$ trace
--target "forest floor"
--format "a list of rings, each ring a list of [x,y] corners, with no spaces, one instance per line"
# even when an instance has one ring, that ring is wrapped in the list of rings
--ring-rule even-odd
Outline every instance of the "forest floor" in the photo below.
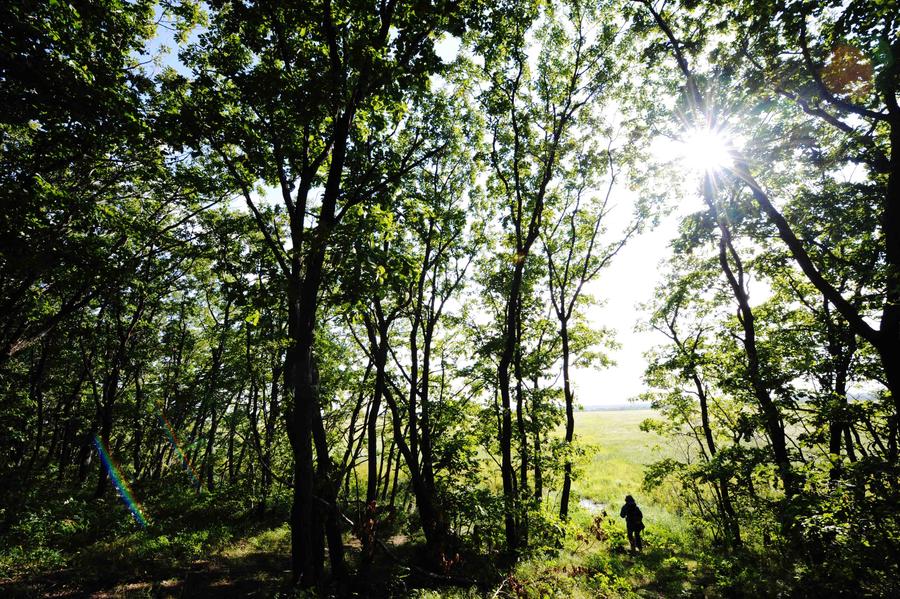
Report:
[[[155,496],[156,509],[150,510],[153,524],[142,531],[125,519],[104,519],[103,513],[122,509],[114,495],[101,504],[75,498],[49,502],[29,515],[0,550],[0,595],[28,597],[296,597],[289,589],[289,531],[283,506],[262,517],[250,512],[235,520],[235,507],[243,498],[220,495],[166,494],[164,489]],[[579,412],[576,427],[582,440],[593,445],[592,457],[574,486],[573,534],[568,535],[562,549],[533,555],[502,576],[495,570],[489,575],[464,561],[459,575],[482,581],[476,586],[437,587],[404,565],[416,563],[420,540],[397,533],[388,539],[391,555],[381,552],[368,576],[356,580],[350,591],[358,596],[465,597],[644,597],[709,596],[705,590],[713,575],[700,551],[688,541],[687,526],[670,505],[665,489],[645,495],[641,489],[643,466],[662,457],[655,436],[639,431],[640,422],[653,414],[647,410]],[[642,554],[630,554],[618,510],[625,494],[635,495],[644,513],[646,547]],[[358,542],[347,545],[352,560],[358,551]]]

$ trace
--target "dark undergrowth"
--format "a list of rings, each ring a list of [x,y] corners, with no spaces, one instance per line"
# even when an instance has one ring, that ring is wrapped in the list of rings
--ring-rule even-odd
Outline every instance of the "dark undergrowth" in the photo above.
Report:
[[[0,597],[300,597],[313,595],[292,589],[290,577],[289,493],[273,496],[265,510],[250,502],[246,491],[226,488],[200,494],[171,480],[134,488],[148,525],[142,529],[117,495],[110,493],[98,502],[86,495],[68,495],[50,485],[19,496],[1,515],[8,528],[0,538]],[[786,560],[777,560],[777,552],[747,551],[729,552],[702,539],[695,531],[671,531],[651,524],[645,534],[646,546],[641,554],[630,553],[621,522],[603,515],[593,519],[578,511],[558,539],[523,556],[514,568],[506,568],[501,554],[486,554],[460,548],[459,555],[447,572],[431,573],[423,560],[423,542],[413,521],[384,521],[377,530],[381,544],[370,566],[362,568],[359,542],[348,529],[344,540],[350,571],[357,573],[341,585],[332,584],[318,591],[320,596],[455,598],[503,597],[521,599],[617,597],[744,597],[809,596],[797,582],[798,570]]]

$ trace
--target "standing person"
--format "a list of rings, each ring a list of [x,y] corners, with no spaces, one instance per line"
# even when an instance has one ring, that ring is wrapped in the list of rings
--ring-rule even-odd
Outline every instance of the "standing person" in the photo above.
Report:
[[[625,499],[625,503],[620,511],[620,517],[625,518],[628,538],[633,553],[636,549],[639,553],[642,549],[641,531],[645,528],[642,521],[642,512],[631,495],[627,495]]]

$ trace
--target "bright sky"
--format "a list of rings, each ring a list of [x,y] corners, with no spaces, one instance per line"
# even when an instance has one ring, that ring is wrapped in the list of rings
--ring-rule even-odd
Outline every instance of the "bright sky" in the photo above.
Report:
[[[604,369],[584,368],[574,370],[573,379],[576,389],[576,401],[584,407],[622,405],[645,390],[643,375],[645,364],[644,353],[653,347],[665,343],[665,337],[656,332],[635,330],[636,325],[648,317],[637,305],[650,301],[662,276],[664,264],[670,253],[669,242],[677,235],[678,221],[689,210],[690,202],[685,202],[685,207],[666,216],[657,227],[633,238],[589,287],[588,292],[602,303],[590,309],[589,316],[593,325],[614,330],[619,349],[607,352],[616,364]],[[623,216],[632,210],[626,195],[618,212]],[[609,238],[614,238],[615,232],[611,227]]]
[[[657,227],[631,239],[609,266],[585,290],[601,302],[588,312],[592,325],[612,330],[619,348],[607,352],[615,363],[607,368],[577,368],[573,373],[577,403],[587,408],[623,405],[647,389],[642,381],[645,364],[644,353],[667,340],[660,333],[635,330],[639,322],[646,319],[646,314],[637,305],[649,301],[661,279],[661,272],[670,253],[669,243],[677,233],[678,223],[683,216],[698,209],[700,202],[698,194],[686,194],[672,212],[663,218]],[[654,159],[661,161],[681,160],[687,168],[698,173],[711,166],[718,166],[722,159],[723,145],[717,135],[701,132],[687,138],[684,143],[658,137],[647,149]],[[606,236],[606,242],[619,238],[630,220],[636,198],[633,192],[627,191],[627,183],[623,182],[614,190],[613,201],[616,207],[610,216],[612,222]],[[459,39],[445,35],[436,45],[436,52],[446,62],[453,61],[460,49]]]
[[[661,219],[657,227],[647,230],[630,241],[587,290],[602,303],[592,308],[589,315],[594,325],[614,330],[619,348],[608,352],[615,364],[605,369],[581,368],[574,373],[573,380],[576,387],[576,400],[585,407],[598,407],[624,404],[647,389],[642,380],[645,366],[644,352],[667,341],[663,335],[654,331],[635,331],[636,326],[647,319],[648,314],[637,305],[651,301],[671,253],[670,242],[676,237],[680,219],[704,207],[699,192],[700,174],[706,169],[715,169],[725,165],[729,152],[723,141],[725,137],[712,131],[695,131],[686,133],[683,142],[661,137],[654,139],[646,150],[655,161],[666,162],[676,161],[687,170],[691,179],[679,187],[672,211]],[[611,215],[621,231],[633,210],[634,196],[623,183],[614,194],[619,208]],[[606,239],[616,239],[616,227],[611,225]]]
[[[578,368],[573,373],[577,402],[586,408],[623,405],[644,391],[643,374],[646,362],[643,354],[654,347],[664,344],[666,340],[659,332],[636,331],[636,326],[647,319],[647,313],[637,305],[649,302],[662,278],[662,273],[671,251],[669,244],[676,235],[679,221],[686,215],[697,210],[701,204],[697,187],[689,183],[683,186],[675,209],[661,220],[658,226],[635,237],[621,250],[610,265],[585,290],[601,302],[587,313],[593,325],[614,331],[619,348],[606,351],[615,364],[606,368]],[[685,134],[684,143],[659,137],[646,150],[650,157],[661,162],[680,161],[683,166],[698,177],[704,169],[721,167],[729,152],[722,141],[725,137],[709,130]],[[617,239],[630,221],[636,197],[623,181],[612,195],[616,205],[606,237],[607,242]],[[435,51],[446,62],[453,61],[460,51],[460,39],[445,35],[436,45]],[[161,43],[176,48],[171,32],[161,28],[158,38],[151,45],[151,54],[158,50]],[[163,58],[162,64],[184,69],[172,52]],[[846,176],[850,179],[859,174],[854,171]],[[432,83],[442,86],[442,81],[438,78]],[[243,208],[242,200],[235,205]]]

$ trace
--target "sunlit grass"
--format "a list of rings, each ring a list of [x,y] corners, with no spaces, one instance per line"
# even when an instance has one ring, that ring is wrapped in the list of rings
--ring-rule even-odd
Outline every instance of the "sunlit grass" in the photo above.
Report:
[[[230,545],[221,552],[222,556],[231,559],[239,559],[261,553],[283,555],[286,559],[290,554],[291,543],[289,523],[285,522],[279,526],[246,537]]]
[[[20,588],[38,584],[43,575],[67,567],[78,573],[71,583],[111,587],[124,594],[186,588],[184,584],[256,584],[274,590],[286,580],[290,551],[290,530],[287,522],[288,498],[279,496],[277,513],[259,522],[244,494],[223,489],[211,494],[198,494],[191,489],[163,485],[155,489],[142,489],[153,524],[146,529],[137,528],[124,506],[111,494],[101,506],[83,499],[52,503],[61,507],[54,515],[42,513],[24,523],[23,535],[31,540],[29,549],[10,547],[0,553],[0,572],[20,580]],[[667,455],[661,438],[640,430],[640,422],[654,414],[649,409],[576,413],[576,432],[579,442],[588,445],[588,455],[574,480],[570,512],[572,519],[558,552],[550,541],[547,549],[530,554],[513,570],[511,582],[546,591],[547,596],[586,597],[630,597],[635,589],[652,588],[680,589],[693,558],[682,539],[686,525],[675,511],[672,497],[665,492],[641,490],[645,466]],[[625,494],[635,495],[644,512],[648,550],[643,558],[627,555],[624,524],[617,514]],[[583,498],[605,506],[608,517],[603,523],[604,539],[595,538],[589,527],[598,513],[578,506]],[[484,597],[478,589],[420,590],[419,597]],[[559,480],[554,480],[544,505],[552,519],[557,511]],[[499,483],[498,466],[485,455],[483,465],[486,481]],[[414,535],[408,544],[418,547],[422,540]],[[359,482],[364,491],[365,473],[361,468]],[[98,517],[96,510],[104,511],[106,518]]]
[[[662,526],[673,532],[685,531],[685,523],[677,513],[668,490],[643,491],[644,467],[670,455],[670,449],[658,435],[641,431],[639,423],[654,416],[653,410],[623,410],[610,411],[580,412],[576,414],[576,435],[580,441],[590,445],[592,457],[579,474],[579,478],[573,483],[574,505],[584,498],[606,506],[607,513],[617,517],[626,494],[633,494],[642,510],[647,526]]]

